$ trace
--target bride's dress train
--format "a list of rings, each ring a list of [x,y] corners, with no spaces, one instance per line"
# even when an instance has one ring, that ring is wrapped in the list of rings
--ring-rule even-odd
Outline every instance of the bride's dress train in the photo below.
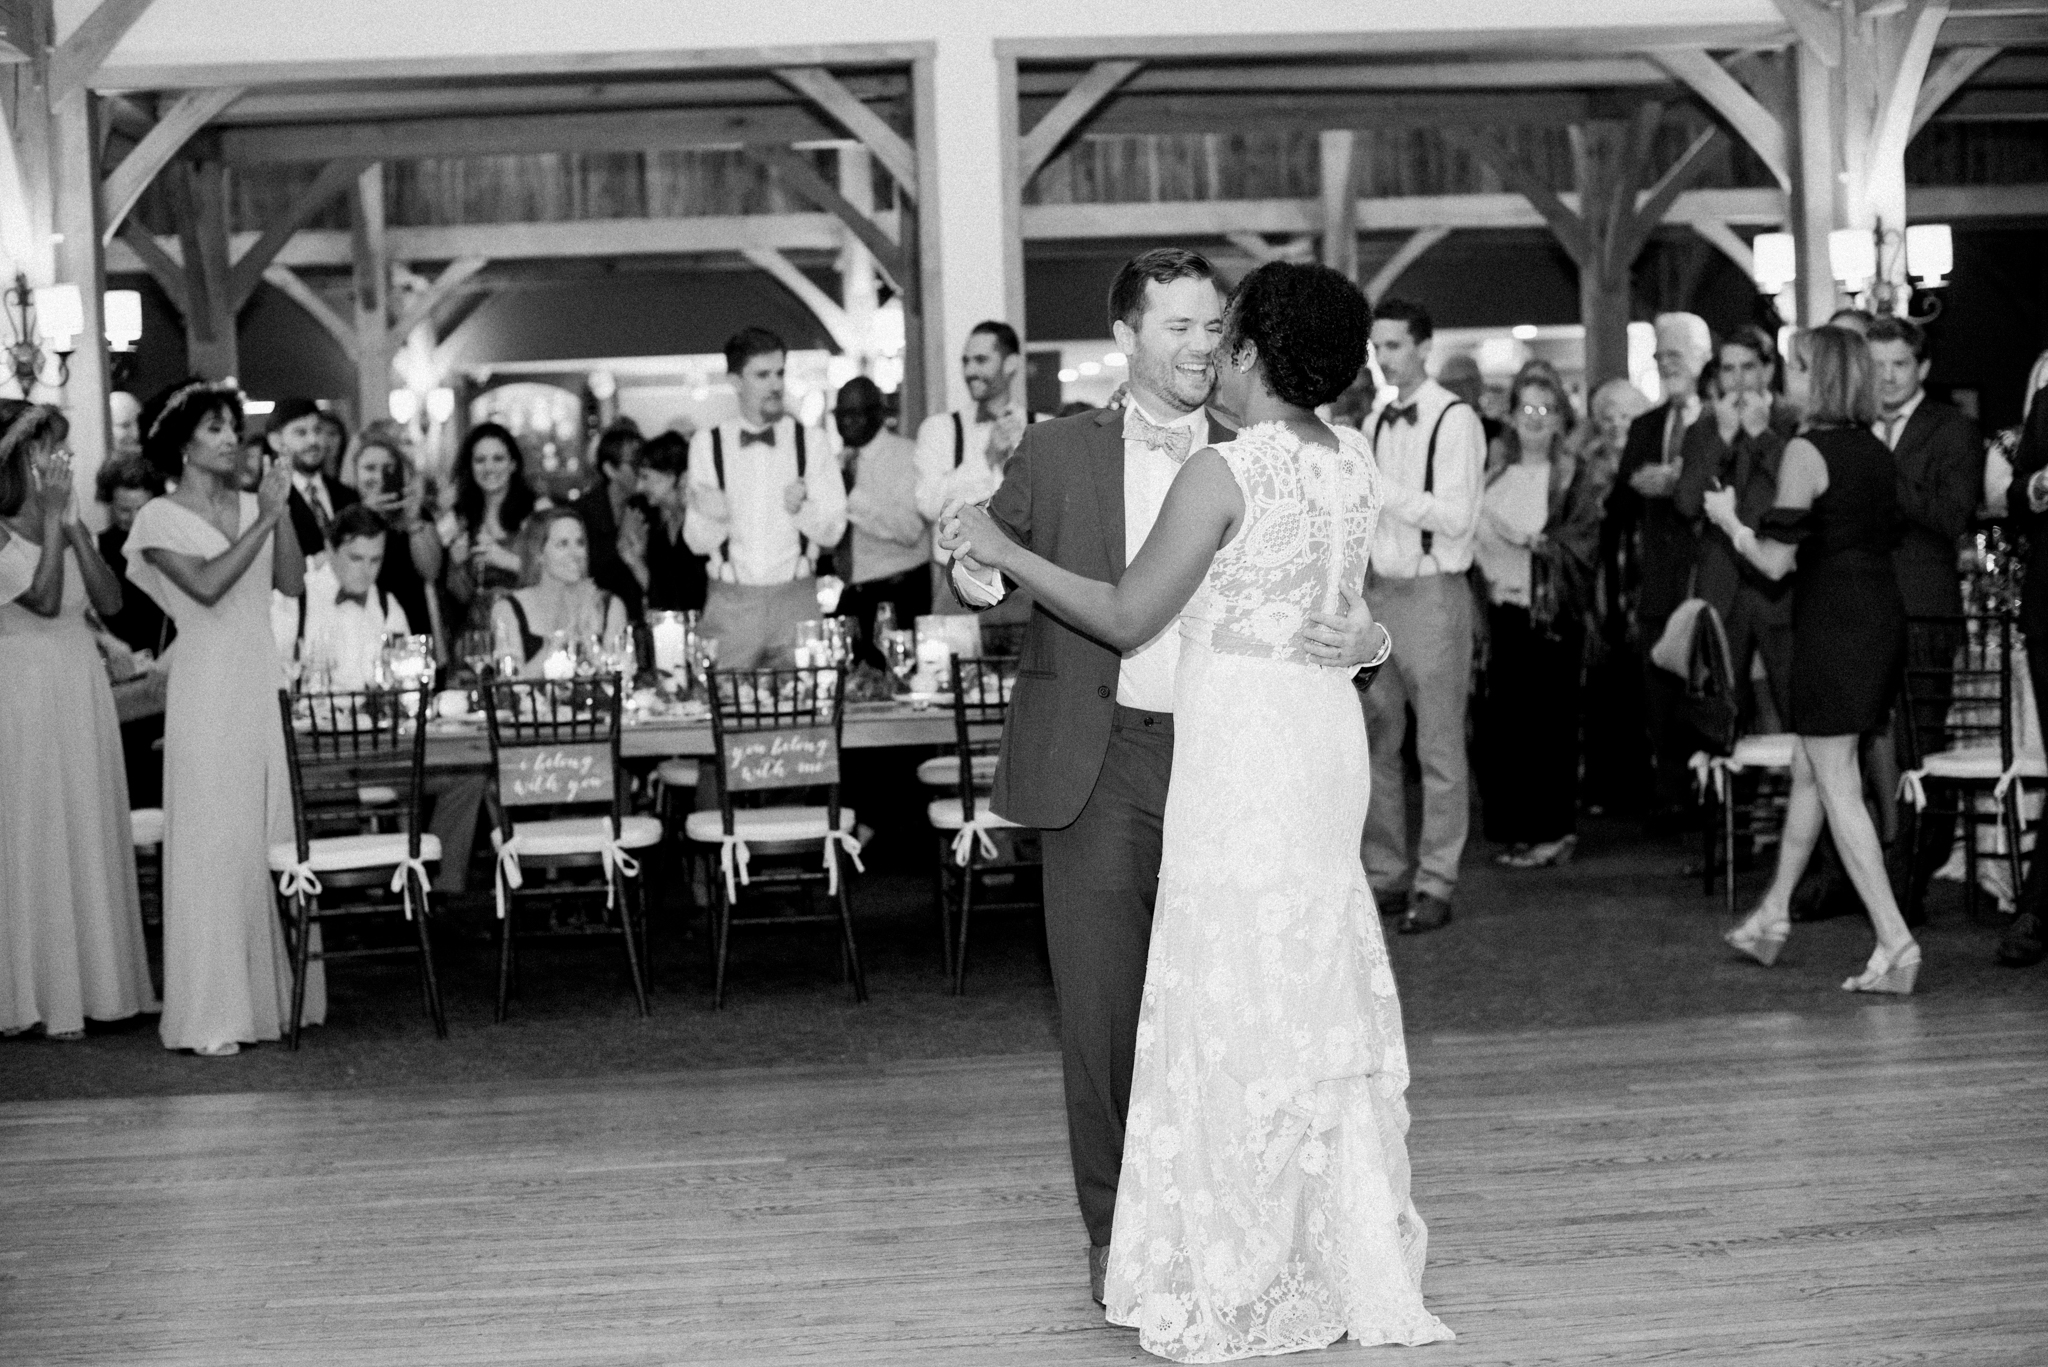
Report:
[[[1211,1362],[1324,1347],[1347,1335],[1363,1343],[1420,1344],[1454,1337],[1423,1305],[1420,1289],[1428,1232],[1409,1197],[1407,1067],[1398,996],[1358,849],[1370,790],[1363,710],[1347,673],[1313,665],[1293,642],[1304,614],[1332,598],[1338,581],[1361,584],[1380,503],[1376,469],[1361,438],[1340,428],[1341,452],[1302,444],[1281,425],[1261,425],[1220,449],[1246,498],[1247,518],[1185,610],[1176,700],[1176,750],[1107,1283],[1110,1321],[1139,1328],[1145,1349],[1176,1361]]]

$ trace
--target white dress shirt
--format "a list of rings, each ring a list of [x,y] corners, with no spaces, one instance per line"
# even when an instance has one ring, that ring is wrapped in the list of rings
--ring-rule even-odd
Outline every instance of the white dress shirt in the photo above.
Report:
[[[992,497],[1003,481],[1002,471],[991,464],[987,451],[996,422],[979,418],[977,408],[932,415],[919,424],[916,443],[916,505],[925,520],[935,524],[946,507],[959,503],[981,503]],[[961,423],[960,463],[955,466],[955,418]],[[934,544],[933,557],[943,562],[946,557]],[[1026,412],[1027,423],[1042,420],[1040,416]]]
[[[300,656],[303,661],[325,660],[332,664],[332,686],[338,690],[359,690],[367,687],[385,640],[391,634],[411,635],[410,624],[402,604],[373,585],[363,603],[338,601],[340,583],[331,568],[321,564],[307,570],[305,583],[303,647]],[[298,632],[299,600],[278,594],[273,597],[273,625],[282,654],[288,655]]]
[[[1170,488],[1181,467],[1168,455],[1140,442],[1124,441],[1125,565],[1134,560],[1151,532]],[[1116,701],[1125,707],[1169,714],[1173,709],[1176,670],[1180,649],[1177,618],[1149,641],[1122,656]],[[1209,423],[1206,409],[1200,408],[1171,421],[1159,422],[1131,398],[1139,414],[1159,427],[1187,427],[1192,433],[1191,452],[1209,445]],[[965,601],[979,607],[992,606],[1003,598],[1002,590],[975,578],[956,562],[952,573]]]
[[[910,441],[884,429],[864,447],[846,456],[855,477],[847,494],[847,516],[852,528],[852,583],[865,583],[921,569],[926,564],[930,540],[928,522],[920,513],[915,500],[915,449]]]
[[[780,585],[814,574],[817,557],[839,543],[847,527],[846,493],[838,461],[827,438],[818,431],[805,432],[807,499],[794,516],[785,509],[783,489],[797,477],[794,418],[786,415],[771,426],[774,444],[741,443],[742,431],[757,431],[734,419],[698,433],[691,441],[689,475],[692,496],[685,522],[685,542],[694,553],[709,557],[708,574],[713,581],[761,586]],[[725,479],[721,493],[713,453],[712,430],[721,433]],[[800,537],[810,542],[806,555]]]
[[[1365,428],[1379,468],[1384,501],[1371,554],[1372,572],[1390,578],[1414,578],[1424,574],[1461,574],[1471,566],[1480,506],[1481,480],[1487,444],[1478,412],[1433,380],[1426,380],[1407,401],[1395,400],[1369,417]],[[1432,491],[1423,491],[1431,431],[1437,431]],[[1380,420],[1391,409],[1404,407],[1415,404],[1415,421]],[[1430,532],[1433,542],[1427,558],[1422,551],[1422,532]],[[1444,413],[1452,403],[1461,403],[1455,412]]]

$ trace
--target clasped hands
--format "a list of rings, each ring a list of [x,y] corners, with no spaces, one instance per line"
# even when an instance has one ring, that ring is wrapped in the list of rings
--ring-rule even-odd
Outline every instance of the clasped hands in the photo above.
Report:
[[[1732,538],[1738,528],[1742,525],[1736,511],[1736,493],[1733,488],[1721,486],[1717,483],[1716,487],[1708,490],[1702,496],[1704,514],[1710,522]]]
[[[1744,432],[1753,437],[1760,436],[1769,424],[1772,402],[1767,394],[1753,391],[1739,390],[1722,394],[1713,402],[1719,434],[1724,445],[1734,442],[1738,434]]]
[[[1376,658],[1390,638],[1376,622],[1362,594],[1346,585],[1340,587],[1342,611],[1317,611],[1306,614],[1299,635],[1305,652],[1320,665],[1343,668],[1362,666]],[[938,525],[938,546],[972,574],[982,576],[989,570],[1005,572],[1017,563],[1019,549],[983,505],[961,501],[947,506]]]

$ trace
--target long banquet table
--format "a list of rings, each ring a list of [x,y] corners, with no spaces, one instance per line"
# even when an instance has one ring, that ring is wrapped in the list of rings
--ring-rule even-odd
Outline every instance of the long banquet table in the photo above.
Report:
[[[842,730],[842,749],[945,745],[956,742],[953,714],[948,707],[918,708],[903,702],[847,703]],[[710,757],[713,753],[712,727],[708,716],[698,719],[660,718],[626,722],[621,731],[621,752],[627,758]],[[489,765],[488,741],[481,719],[465,719],[455,722],[436,721],[429,726],[426,762],[430,769],[481,768]],[[974,727],[973,739],[995,739],[999,726]]]

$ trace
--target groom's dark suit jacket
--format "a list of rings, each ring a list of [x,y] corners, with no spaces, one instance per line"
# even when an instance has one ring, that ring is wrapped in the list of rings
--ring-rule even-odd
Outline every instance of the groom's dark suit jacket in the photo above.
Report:
[[[1025,827],[1058,830],[1077,819],[1097,781],[1109,741],[1121,659],[1120,652],[1066,623],[1042,604],[1032,606],[990,801],[993,811]],[[1123,410],[1093,411],[1028,426],[988,507],[995,520],[1020,544],[1069,571],[1101,582],[1118,583],[1126,567]],[[1232,440],[1236,434],[1210,417],[1210,444]]]

